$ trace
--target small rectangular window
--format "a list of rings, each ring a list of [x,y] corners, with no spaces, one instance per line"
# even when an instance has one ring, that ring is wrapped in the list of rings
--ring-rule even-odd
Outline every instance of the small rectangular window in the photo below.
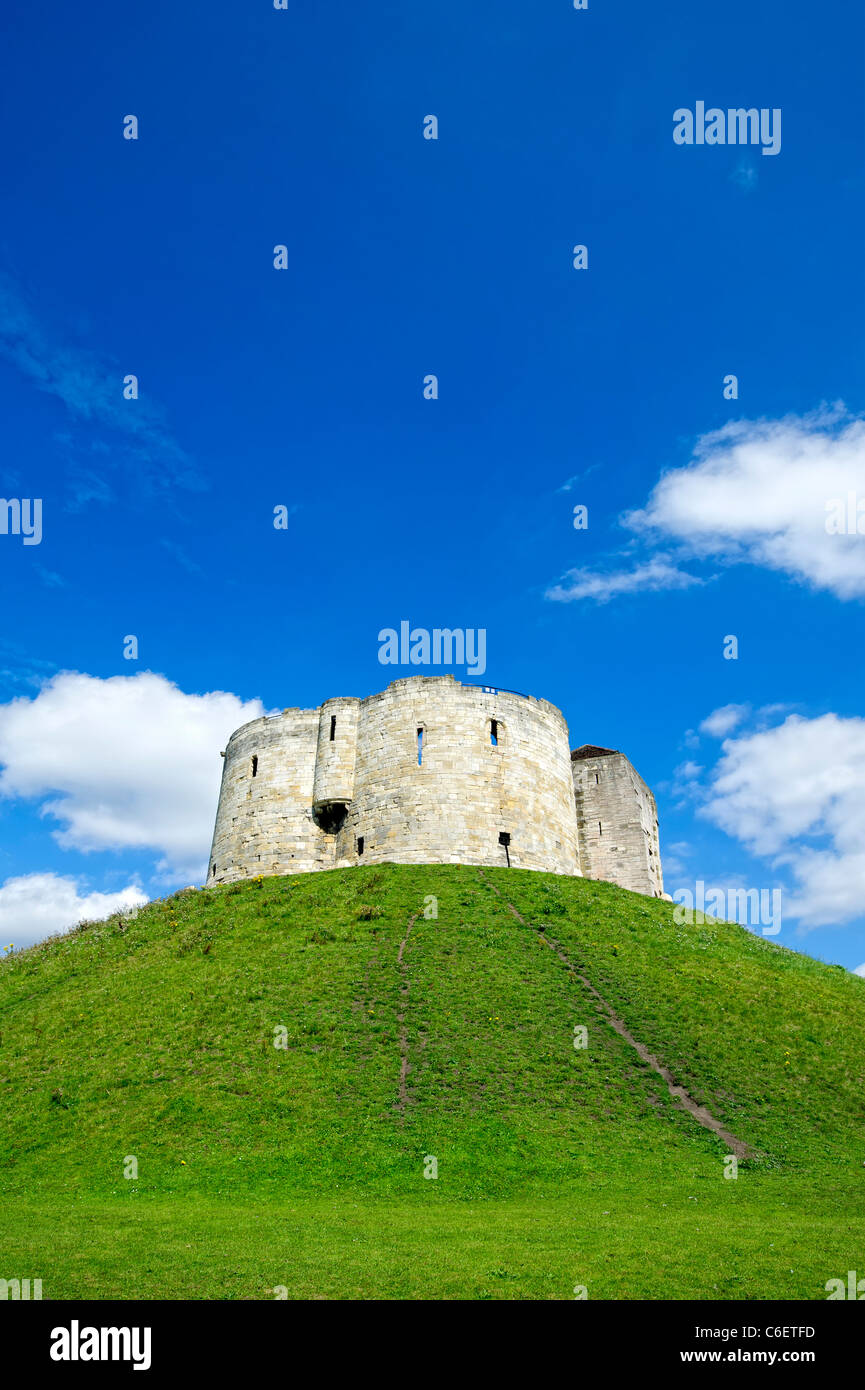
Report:
[[[358,856],[362,856],[364,852],[364,837],[357,837],[357,850]]]
[[[598,824],[599,828],[599,836],[602,835],[602,824],[599,820]]]
[[[423,748],[423,728],[417,728],[417,758],[418,766],[422,766]]]
[[[490,722],[490,738],[492,746],[498,746],[498,721],[493,718]]]
[[[331,716],[330,729],[330,741],[335,741],[336,716],[335,715]]]
[[[251,773],[252,777],[256,777],[258,768],[258,756],[253,754],[252,759],[252,764]]]

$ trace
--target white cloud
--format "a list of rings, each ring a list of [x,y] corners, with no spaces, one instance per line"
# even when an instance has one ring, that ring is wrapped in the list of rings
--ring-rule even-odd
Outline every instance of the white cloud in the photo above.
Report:
[[[802,417],[790,416],[780,420],[736,421],[698,440],[691,463],[661,476],[644,509],[625,514],[623,524],[646,537],[678,542],[684,555],[710,555],[726,563],[749,562],[784,574],[845,599],[865,596],[865,536],[826,533],[827,503],[836,498],[846,502],[849,493],[865,500],[865,420],[853,417],[841,405]]]
[[[191,881],[203,878],[216,809],[222,764],[219,754],[234,728],[265,713],[260,700],[244,701],[225,691],[190,696],[161,676],[150,672],[102,679],[65,671],[47,682],[35,698],[20,697],[0,707],[0,796],[44,799],[41,813],[56,819],[62,827],[54,835],[62,847],[86,851],[140,848],[161,854],[160,870]]]
[[[677,767],[674,773],[675,777],[687,781],[692,781],[699,777],[703,771],[703,767],[690,760],[688,760]]]
[[[708,581],[681,568],[682,564],[707,559],[726,565],[745,562],[785,574],[798,581],[847,599],[865,597],[865,534],[846,534],[853,497],[853,527],[865,525],[865,419],[852,416],[841,403],[803,416],[792,415],[779,420],[739,420],[698,438],[690,463],[661,475],[644,508],[625,512],[620,521],[650,547],[661,547],[629,570],[599,571],[573,569],[546,591],[545,598],[563,603],[587,598],[600,602],[635,592],[688,588]],[[843,515],[844,534],[828,533],[827,526],[837,511]]]
[[[568,478],[556,491],[559,493],[571,491],[576,483],[585,479],[598,470],[601,464],[595,463],[586,469]]]
[[[689,758],[675,767],[671,783],[662,783],[658,788],[673,799],[676,809],[682,809],[688,805],[701,801],[704,795],[704,789],[699,780],[706,769]]]
[[[664,555],[657,555],[629,571],[594,572],[586,568],[578,568],[568,571],[560,582],[547,590],[545,597],[554,601],[567,602],[588,598],[602,604],[614,597],[628,593],[686,588],[705,582],[699,578],[681,570]]]
[[[788,866],[796,885],[791,900],[785,901],[784,912],[807,927],[848,922],[865,912],[865,719],[830,713],[811,720],[792,714],[781,725],[725,740],[721,757],[713,772],[707,799],[700,813],[758,855],[772,857],[774,864]]]
[[[686,875],[688,871],[688,861],[692,851],[691,845],[686,840],[664,845],[662,862],[665,879],[671,879]]]
[[[852,972],[856,975],[865,977],[865,962],[859,966],[855,968]]]
[[[722,738],[746,717],[749,712],[749,706],[745,705],[729,704],[715,710],[699,725],[700,731],[712,737]]]
[[[52,873],[36,873],[8,879],[0,888],[0,945],[5,948],[10,944],[22,949],[48,936],[68,929],[85,920],[99,920],[119,911],[127,912],[146,903],[148,898],[136,884],[114,893],[80,892],[78,881],[71,877],[62,877]]]

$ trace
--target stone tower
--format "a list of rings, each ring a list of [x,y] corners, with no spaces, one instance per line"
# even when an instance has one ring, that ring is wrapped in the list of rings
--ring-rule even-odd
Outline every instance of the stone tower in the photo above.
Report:
[[[586,877],[611,881],[631,890],[655,896],[663,896],[663,884],[659,846],[659,826],[654,796],[627,758],[621,752],[585,744],[570,754],[571,758],[582,871]]]
[[[336,697],[314,710],[289,709],[242,726],[227,745],[207,883],[227,882],[256,875],[287,874],[366,863],[457,863],[515,867],[607,879],[655,897],[663,893],[654,797],[623,754],[588,746],[571,753],[567,726],[561,712],[547,701],[507,691],[458,683],[452,676],[399,679],[369,698]]]

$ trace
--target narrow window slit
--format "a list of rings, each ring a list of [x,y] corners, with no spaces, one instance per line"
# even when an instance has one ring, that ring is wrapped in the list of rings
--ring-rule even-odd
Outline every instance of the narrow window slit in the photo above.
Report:
[[[357,837],[357,852],[358,856],[362,856],[364,852],[364,836]]]
[[[258,756],[253,754],[251,761],[252,766],[251,769],[251,773],[252,777],[256,777],[258,768]]]
[[[335,741],[336,715],[331,716],[330,729],[330,741]]]
[[[493,718],[490,722],[490,739],[491,745],[495,747],[498,746],[498,721]]]
[[[423,750],[423,728],[419,727],[417,730],[417,758],[418,766],[422,766]]]

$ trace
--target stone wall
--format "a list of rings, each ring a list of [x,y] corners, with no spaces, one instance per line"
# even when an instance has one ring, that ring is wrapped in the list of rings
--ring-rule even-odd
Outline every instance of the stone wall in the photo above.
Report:
[[[225,882],[256,875],[303,872],[332,866],[332,851],[313,818],[313,792],[319,725],[319,710],[287,710],[280,715],[255,720],[236,731],[225,749],[222,782],[207,882]]]
[[[225,882],[258,874],[286,874],[365,863],[458,863],[506,866],[606,878],[646,894],[662,892],[657,844],[657,822],[652,795],[623,755],[597,749],[602,758],[572,758],[564,716],[546,700],[456,682],[452,676],[400,679],[366,700],[349,697],[328,700],[317,710],[290,710],[243,725],[228,742],[207,882]]]
[[[355,862],[358,837],[363,839],[364,862],[507,864],[567,874],[579,873],[567,729],[562,714],[546,701],[464,685],[447,676],[438,678],[414,677],[394,682],[384,691],[360,702],[354,798],[338,850],[338,862]],[[503,833],[510,837],[507,847],[499,841]]]
[[[651,896],[661,896],[663,891],[657,810],[653,794],[625,756],[620,752],[585,745],[571,755],[582,870],[587,877],[615,882],[621,886]]]

